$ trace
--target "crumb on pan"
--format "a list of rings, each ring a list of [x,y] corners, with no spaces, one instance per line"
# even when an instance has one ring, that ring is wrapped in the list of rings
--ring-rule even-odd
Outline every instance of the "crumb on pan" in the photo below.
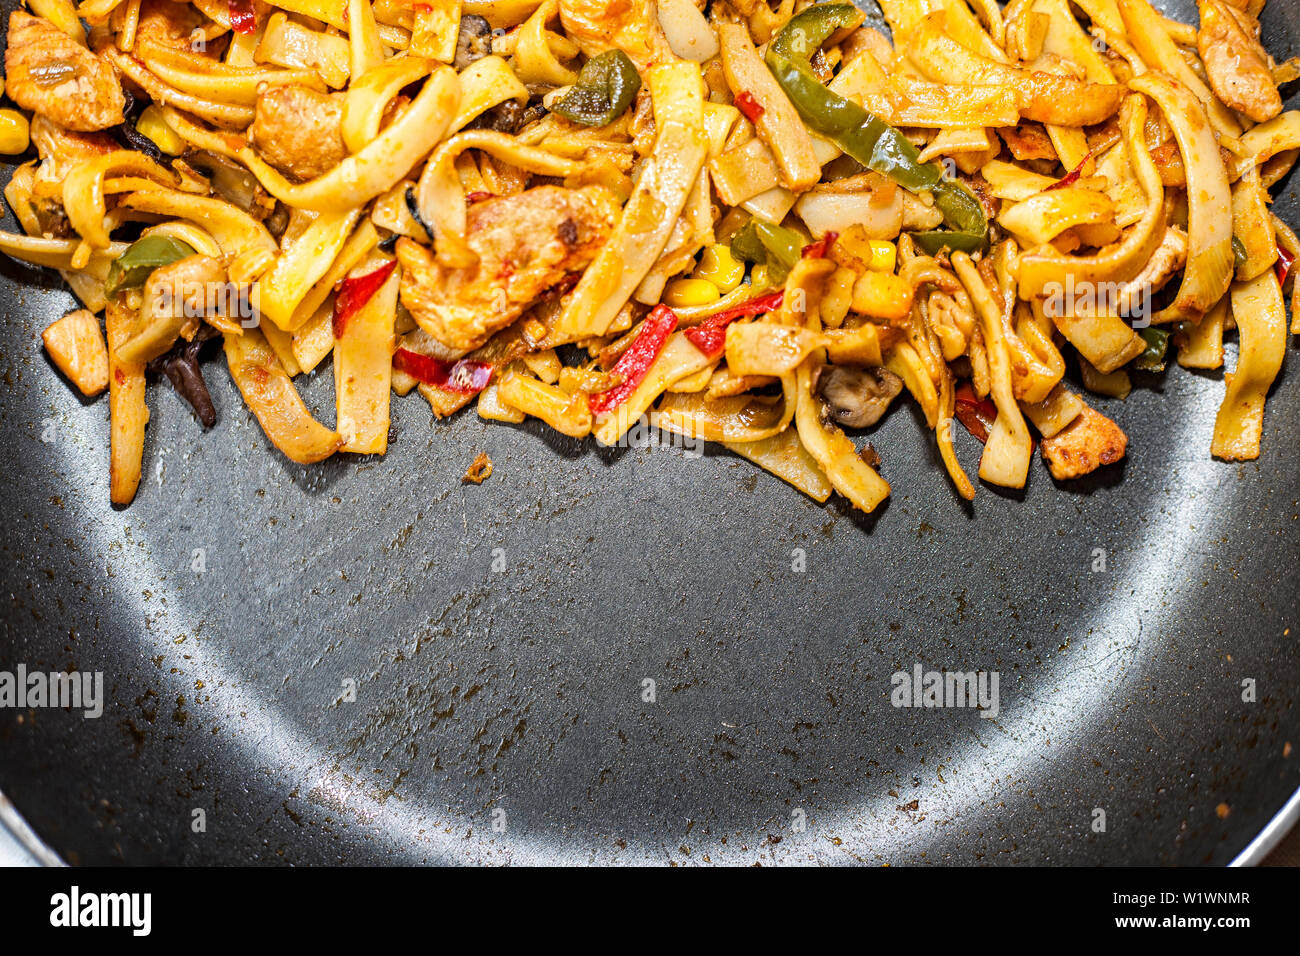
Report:
[[[463,483],[482,484],[493,472],[493,464],[486,452],[480,452],[465,473],[462,479]]]

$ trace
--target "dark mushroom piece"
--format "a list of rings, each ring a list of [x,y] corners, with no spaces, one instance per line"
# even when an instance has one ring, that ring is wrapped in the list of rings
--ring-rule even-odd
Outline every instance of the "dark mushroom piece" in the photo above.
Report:
[[[902,390],[903,382],[897,375],[881,367],[870,368],[861,366],[827,365],[820,369],[815,385],[815,392],[824,404],[824,418],[842,427],[863,428],[876,424],[884,414],[892,401]]]
[[[164,374],[178,393],[191,407],[204,428],[211,428],[217,421],[215,408],[199,365],[199,356],[205,345],[217,337],[217,332],[204,323],[190,342],[179,342],[172,350],[149,363],[149,372]]]
[[[491,130],[512,135],[516,133],[520,127],[525,108],[517,100],[508,100],[487,110],[469,124],[469,128]]]
[[[454,67],[458,71],[463,70],[472,63],[489,55],[492,51],[492,28],[486,19],[479,15],[467,14],[461,17]]]

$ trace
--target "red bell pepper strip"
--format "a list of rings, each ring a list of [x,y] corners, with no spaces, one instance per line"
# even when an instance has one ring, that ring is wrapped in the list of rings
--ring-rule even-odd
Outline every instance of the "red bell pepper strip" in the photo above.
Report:
[[[411,376],[422,383],[458,394],[473,394],[481,391],[489,385],[495,368],[489,363],[467,359],[451,362],[406,349],[399,348],[393,356],[393,369]]]
[[[631,345],[624,351],[610,371],[611,375],[617,376],[620,380],[619,384],[608,390],[588,396],[588,408],[594,414],[603,414],[622,404],[632,395],[664,348],[668,336],[676,329],[678,321],[676,314],[666,306],[659,305],[648,315]]]
[[[747,302],[709,317],[700,324],[684,332],[685,336],[694,346],[711,359],[722,354],[725,348],[726,330],[730,323],[742,316],[763,314],[779,309],[783,302],[784,292],[782,290],[752,299]]]
[[[251,35],[255,33],[257,28],[256,14],[251,0],[228,0],[227,5],[231,28],[234,32],[245,35]]]
[[[765,114],[766,110],[754,97],[749,91],[742,91],[734,100],[735,105],[750,122],[755,123]]]
[[[393,259],[366,275],[354,278],[348,278],[343,281],[335,298],[332,322],[335,338],[341,338],[348,322],[373,296],[386,281],[397,266],[397,260]]]
[[[839,236],[838,232],[828,231],[821,239],[803,247],[801,254],[804,259],[820,259],[826,257],[831,247],[837,240]]]
[[[1293,255],[1280,246],[1277,246],[1278,258],[1275,268],[1280,287],[1284,285],[1295,259]]]
[[[1076,167],[1067,173],[1063,178],[1049,186],[1046,187],[1044,191],[1050,191],[1056,189],[1065,188],[1072,185],[1081,177],[1082,171],[1088,162],[1092,157],[1092,151],[1090,150]]]
[[[977,397],[969,381],[963,381],[957,388],[955,398],[955,415],[968,431],[982,443],[986,442],[998,413],[995,403],[988,398],[982,400]]]

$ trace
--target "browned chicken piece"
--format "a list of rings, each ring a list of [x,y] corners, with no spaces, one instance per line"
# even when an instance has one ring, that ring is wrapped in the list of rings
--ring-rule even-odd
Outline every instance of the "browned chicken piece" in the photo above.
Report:
[[[674,59],[654,12],[654,6],[642,0],[559,0],[559,10],[561,21],[567,33],[589,57],[613,49],[621,49],[643,71],[654,62]]]
[[[170,0],[144,0],[141,7],[136,38],[154,42],[160,46],[198,53],[203,52],[203,44],[194,42],[203,40],[206,17],[191,4],[174,2]]]
[[[43,115],[59,125],[73,131],[95,131],[122,124],[124,116],[125,99],[116,69],[111,63],[91,52],[47,21],[19,11],[10,14],[8,42],[5,58],[6,92],[22,108]]]
[[[31,118],[31,142],[40,158],[39,164],[18,166],[3,193],[26,230],[48,238],[68,237],[74,233],[64,212],[64,180],[75,164],[117,149],[117,144],[108,133],[75,133],[51,122],[37,112]]]
[[[104,336],[98,318],[88,310],[80,309],[67,314],[47,327],[41,336],[47,352],[58,368],[87,396],[97,395],[109,386],[108,354]]]
[[[30,125],[30,138],[41,160],[37,175],[37,184],[49,184],[54,191],[52,195],[61,196],[63,179],[79,163],[121,148],[109,133],[101,132],[77,132],[62,127],[40,114],[35,114]]]
[[[1038,123],[1022,122],[1019,127],[1007,128],[999,128],[997,132],[1005,142],[1014,159],[1021,161],[1042,159],[1053,160],[1058,159],[1056,151],[1044,127]]]
[[[250,132],[252,141],[265,160],[285,174],[300,180],[312,179],[328,173],[348,155],[340,132],[344,94],[325,94],[298,84],[270,87],[259,95]]]
[[[30,127],[30,138],[41,160],[27,176],[14,176],[4,194],[15,207],[21,202],[28,206],[39,224],[39,234],[52,238],[70,236],[72,232],[62,206],[63,182],[75,164],[112,151],[119,148],[111,136],[103,132],[74,132],[61,127],[39,114],[34,114]]]
[[[1043,439],[1041,444],[1043,456],[1053,477],[1058,480],[1067,480],[1088,474],[1102,466],[1112,464],[1122,459],[1126,451],[1127,437],[1114,421],[1085,405],[1080,415],[1069,425],[1052,437]]]
[[[1135,277],[1122,286],[1116,298],[1116,307],[1120,315],[1133,315],[1138,308],[1150,305],[1150,297],[1161,290],[1175,274],[1181,271],[1186,263],[1188,247],[1187,234],[1175,226],[1169,226],[1161,243]]]
[[[1258,40],[1260,24],[1247,13],[1219,0],[1200,0],[1200,28],[1197,35],[1198,51],[1204,64],[1213,91],[1225,104],[1258,122],[1264,122],[1278,115],[1282,109],[1282,101],[1272,75],[1269,56]]]
[[[499,330],[513,323],[537,298],[589,264],[612,232],[619,210],[615,197],[603,187],[590,186],[575,190],[544,185],[513,196],[476,203],[469,210],[467,237],[469,247],[479,256],[479,263],[466,269],[447,269],[438,264],[431,250],[406,238],[399,240],[396,251],[402,267],[400,299],[423,329],[449,348],[461,353],[475,348]]]

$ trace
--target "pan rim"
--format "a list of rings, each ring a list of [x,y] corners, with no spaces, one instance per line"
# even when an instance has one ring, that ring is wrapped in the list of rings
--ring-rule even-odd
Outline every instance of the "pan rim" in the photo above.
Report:
[[[0,790],[0,835],[6,836],[28,853],[35,864],[44,867],[67,867],[66,863],[57,852],[47,844],[33,829],[4,792]]]
[[[1230,867],[1258,866],[1272,852],[1300,821],[1300,787],[1290,797],[1268,822],[1228,865]]]
[[[1300,788],[1297,788],[1286,802],[1227,866],[1231,868],[1259,866],[1268,855],[1300,822]],[[69,865],[32,828],[4,792],[0,790],[0,834],[7,836],[28,852],[36,865],[46,867],[65,867]]]

